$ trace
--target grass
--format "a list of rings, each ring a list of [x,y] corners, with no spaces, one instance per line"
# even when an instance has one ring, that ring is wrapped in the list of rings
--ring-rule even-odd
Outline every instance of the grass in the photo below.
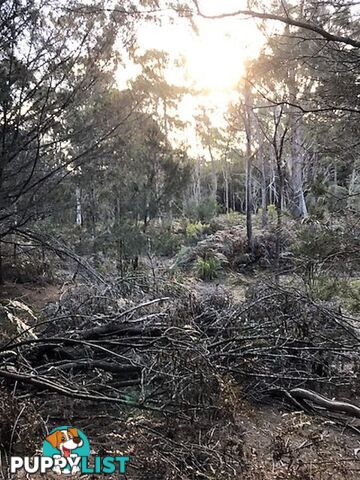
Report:
[[[221,263],[216,257],[212,256],[205,257],[207,258],[202,257],[198,257],[195,263],[195,269],[197,277],[202,280],[210,281],[218,277],[218,275],[221,269]]]

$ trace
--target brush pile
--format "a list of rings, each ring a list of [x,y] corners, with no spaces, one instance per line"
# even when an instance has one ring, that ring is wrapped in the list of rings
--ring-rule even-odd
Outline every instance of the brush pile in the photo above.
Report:
[[[58,418],[64,415],[64,409],[59,410],[54,399],[66,397],[67,413],[70,419],[86,407],[87,417],[98,415],[99,407],[107,418],[115,417],[124,421],[123,429],[136,425],[146,446],[148,437],[162,439],[152,455],[152,462],[158,462],[159,478],[234,478],[236,472],[243,471],[246,462],[242,454],[242,428],[236,421],[238,413],[249,407],[246,402],[259,401],[274,394],[293,403],[320,413],[319,409],[292,392],[299,386],[333,396],[345,389],[355,392],[357,388],[359,334],[355,320],[314,301],[303,292],[266,284],[258,284],[243,303],[235,303],[221,289],[206,295],[197,294],[169,281],[156,283],[152,277],[136,278],[110,283],[84,283],[68,288],[57,303],[48,305],[41,318],[37,318],[19,303],[2,307],[13,326],[1,340],[0,357],[0,383],[19,397],[35,398],[51,417]],[[143,455],[138,457],[143,473],[151,462]]]

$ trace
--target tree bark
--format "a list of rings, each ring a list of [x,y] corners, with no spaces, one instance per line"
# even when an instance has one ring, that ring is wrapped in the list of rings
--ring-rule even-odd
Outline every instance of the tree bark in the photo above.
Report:
[[[251,129],[251,93],[249,81],[245,81],[245,101],[244,122],[246,137],[246,208],[246,217],[247,237],[248,247],[251,253],[253,250],[253,242],[252,219],[252,207],[253,209],[252,200],[252,157],[251,144],[252,140]]]
[[[211,146],[209,144],[208,149],[211,161],[211,172],[212,182],[211,191],[211,195],[217,202],[217,177],[215,165],[215,161],[212,150]]]
[[[256,131],[257,137],[257,141],[259,146],[258,149],[258,157],[260,165],[261,171],[261,203],[262,213],[261,222],[262,228],[266,228],[268,223],[267,200],[267,172],[265,155],[263,137],[262,139],[259,123],[257,117],[255,116]]]
[[[76,225],[81,226],[83,222],[82,221],[82,212],[81,195],[81,191],[79,186],[77,186],[76,189]]]
[[[291,179],[293,194],[294,213],[296,217],[305,218],[308,216],[308,212],[305,200],[303,185],[303,155],[301,151],[302,141],[302,114],[300,114],[293,112],[292,117],[293,121],[292,130],[292,141],[291,164]]]

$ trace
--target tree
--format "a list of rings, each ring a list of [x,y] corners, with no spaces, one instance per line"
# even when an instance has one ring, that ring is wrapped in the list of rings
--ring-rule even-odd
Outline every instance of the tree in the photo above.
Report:
[[[246,139],[246,216],[247,238],[249,249],[252,253],[253,249],[252,217],[253,204],[252,187],[252,114],[252,97],[251,88],[248,79],[245,79],[244,96],[244,112],[243,114]]]
[[[113,47],[116,38],[126,40],[130,27],[123,15],[115,12],[111,14],[94,14],[82,13],[80,8],[75,15],[67,9],[77,8],[79,4],[75,1],[70,3],[66,7],[50,0],[23,2],[7,0],[1,4],[0,17],[1,24],[0,43],[1,47],[0,62],[1,89],[0,94],[0,189],[1,193],[0,218],[0,233],[1,237],[24,225],[41,214],[41,204],[47,194],[76,163],[81,163],[89,152],[101,142],[103,138],[95,138],[74,156],[68,154],[67,149],[71,139],[84,133],[87,125],[80,125],[76,131],[65,128],[69,119],[84,106],[89,91],[98,80],[99,74],[110,69],[116,57]]]
[[[218,180],[217,174],[218,174],[216,167],[217,162],[215,156],[215,150],[218,150],[219,133],[218,129],[214,128],[212,125],[209,115],[203,107],[201,114],[195,117],[196,123],[197,132],[204,147],[207,151],[209,155],[211,168],[211,175],[210,196],[216,204],[217,202]]]

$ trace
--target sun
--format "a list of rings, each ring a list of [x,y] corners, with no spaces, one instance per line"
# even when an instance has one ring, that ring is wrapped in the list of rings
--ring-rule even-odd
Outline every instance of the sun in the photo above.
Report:
[[[211,93],[218,91],[224,91],[233,89],[245,72],[245,51],[238,47],[232,38],[213,31],[211,35],[204,35],[199,38],[194,40],[186,55],[186,73],[188,78],[193,81],[194,85],[200,89],[207,90]]]
[[[157,24],[145,23],[140,25],[137,33],[140,50],[154,49],[165,50],[174,58],[181,57],[185,60],[184,70],[174,68],[166,74],[171,83],[184,85],[189,83],[196,88],[212,92],[232,89],[239,81],[244,74],[246,60],[255,57],[264,43],[264,39],[257,28],[255,23],[251,21],[238,21],[238,19],[229,19],[218,21],[211,21],[203,19],[197,19],[197,31],[193,30],[189,24],[183,19],[176,18],[171,24]]]
[[[152,49],[167,51],[173,60],[182,59],[181,63],[170,62],[169,67],[165,73],[166,80],[172,85],[188,88],[190,93],[184,96],[175,109],[180,119],[191,124],[193,129],[194,120],[200,109],[204,108],[209,111],[215,124],[223,121],[223,115],[231,101],[236,100],[237,92],[236,87],[244,76],[247,60],[257,56],[265,40],[253,21],[240,21],[236,19],[229,19],[218,21],[210,21],[198,18],[196,22],[196,32],[191,26],[187,20],[175,17],[172,22],[157,24],[144,22],[138,26],[137,37],[137,42],[140,53]],[[139,72],[139,67],[130,63],[123,68],[119,69],[117,81],[120,88],[125,88],[129,79],[134,79]],[[222,8],[224,2],[217,1],[218,8]],[[230,0],[235,3],[240,0]]]

